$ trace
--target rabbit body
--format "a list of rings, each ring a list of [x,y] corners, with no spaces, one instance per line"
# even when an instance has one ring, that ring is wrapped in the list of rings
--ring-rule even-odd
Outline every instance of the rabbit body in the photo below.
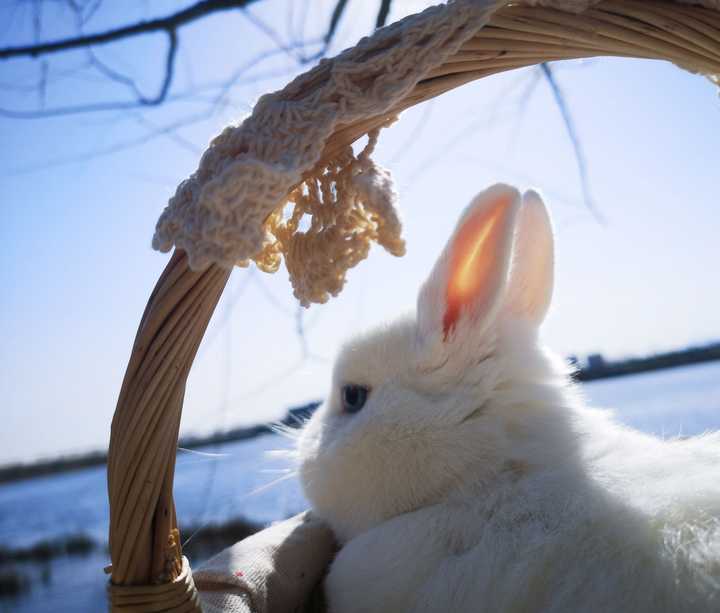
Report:
[[[316,514],[328,522],[342,545],[325,581],[330,613],[430,611],[456,612],[720,611],[720,434],[666,441],[622,427],[606,412],[586,408],[563,363],[545,351],[538,340],[538,328],[549,305],[552,283],[552,235],[543,203],[534,191],[524,195],[502,184],[483,192],[468,208],[419,297],[417,314],[350,340],[337,359],[329,398],[303,429],[299,444],[301,482]],[[369,392],[360,409],[347,406],[347,385],[361,386]]]

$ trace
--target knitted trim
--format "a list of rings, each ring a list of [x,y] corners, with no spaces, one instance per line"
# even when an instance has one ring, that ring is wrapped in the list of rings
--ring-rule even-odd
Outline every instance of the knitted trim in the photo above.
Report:
[[[187,251],[191,268],[201,270],[213,262],[227,268],[255,261],[262,270],[273,273],[279,267],[281,256],[285,257],[296,297],[304,304],[323,302],[343,288],[346,270],[367,256],[371,241],[377,241],[395,256],[405,251],[396,207],[397,197],[390,174],[369,158],[377,134],[363,153],[356,157],[349,147],[321,168],[316,168],[326,142],[337,126],[384,113],[408,94],[422,77],[457,51],[487,20],[500,3],[496,0],[456,0],[445,6],[435,6],[383,29],[333,59],[321,61],[316,68],[296,78],[284,90],[260,98],[251,116],[238,125],[226,127],[203,154],[198,170],[180,186],[158,221],[152,247],[165,252],[174,246]],[[299,223],[305,213],[313,215],[310,230],[299,232]],[[294,209],[289,216],[282,213],[288,202]]]
[[[508,4],[542,5],[579,13],[600,0],[450,0],[447,4],[430,8],[382,29],[333,59],[324,60],[280,91],[261,97],[250,116],[240,124],[226,127],[203,154],[197,171],[179,186],[157,223],[152,247],[166,253],[174,246],[187,252],[191,269],[201,270],[214,263],[229,270],[233,265],[246,266],[253,260],[264,272],[275,272],[284,258],[296,298],[304,305],[324,302],[342,290],[347,270],[366,257],[372,242],[377,242],[393,255],[403,256],[405,249],[397,207],[397,196],[390,173],[370,159],[379,132],[370,131],[368,146],[357,156],[349,146],[329,160],[321,161],[326,143],[337,128],[371,118],[388,116],[419,82],[458,51],[464,43],[478,33],[497,9]],[[720,0],[677,0],[720,10]],[[717,84],[719,75],[708,75]]]

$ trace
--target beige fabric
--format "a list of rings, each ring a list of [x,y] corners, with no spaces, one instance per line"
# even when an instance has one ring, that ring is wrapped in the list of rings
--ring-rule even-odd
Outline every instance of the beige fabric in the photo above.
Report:
[[[274,525],[238,543],[215,556],[194,573],[195,584],[198,588],[204,613],[287,613],[317,608],[317,600],[314,596],[314,590],[321,584],[325,571],[335,553],[335,543],[330,530],[307,512]]]

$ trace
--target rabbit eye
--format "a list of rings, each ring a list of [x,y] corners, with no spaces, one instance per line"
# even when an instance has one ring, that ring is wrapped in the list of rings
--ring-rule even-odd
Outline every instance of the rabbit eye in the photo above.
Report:
[[[342,397],[343,410],[348,413],[356,413],[362,409],[366,402],[369,391],[368,388],[358,385],[350,384],[342,387],[341,391]]]

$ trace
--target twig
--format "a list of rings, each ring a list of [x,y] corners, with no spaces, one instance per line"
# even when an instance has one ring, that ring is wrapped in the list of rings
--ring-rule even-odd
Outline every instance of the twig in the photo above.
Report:
[[[348,0],[338,0],[333,11],[328,29],[324,39],[326,44],[329,44],[334,36],[341,18],[344,13],[348,3]]]
[[[126,86],[134,94],[137,99],[142,99],[143,95],[139,88],[133,79],[115,70],[100,60],[91,48],[87,48],[87,53],[90,65],[103,75],[105,77],[111,80]]]
[[[168,31],[168,48],[166,56],[165,71],[165,76],[160,89],[156,97],[147,99],[149,98],[142,97],[137,100],[139,104],[145,106],[155,106],[161,103],[165,98],[169,90],[174,74],[174,63],[177,51],[177,31],[173,29]]]
[[[591,213],[599,223],[604,224],[605,220],[599,213],[594,205],[590,189],[585,158],[572,118],[563,93],[555,78],[553,71],[547,62],[543,62],[540,67],[550,87],[557,105],[562,116],[568,136],[574,149],[583,196],[586,206]]]
[[[167,32],[175,31],[186,24],[215,12],[245,7],[258,0],[203,0],[187,8],[168,16],[147,21],[143,21],[130,25],[98,33],[86,35],[49,42],[0,49],[0,59],[6,59],[24,56],[32,57],[96,45],[105,44],[137,35],[163,31]]]
[[[376,22],[375,27],[380,28],[386,25],[387,19],[388,18],[392,2],[392,0],[381,0],[379,10],[376,18]]]
[[[209,120],[208,114],[204,112],[182,118],[174,122],[159,127],[155,130],[136,138],[127,140],[104,148],[91,151],[72,156],[58,158],[45,163],[7,170],[4,174],[11,175],[19,175],[46,169],[95,160],[96,158],[113,154],[141,145],[163,136],[175,139],[171,135],[180,128]],[[197,155],[197,149],[191,145],[190,149],[193,155]]]
[[[134,112],[132,115],[136,122],[149,130],[149,134],[159,132],[164,136],[166,136],[180,146],[196,156],[201,156],[203,149],[197,145],[176,132],[175,129],[168,130],[151,121],[141,113]],[[177,126],[179,128],[185,126]]]

